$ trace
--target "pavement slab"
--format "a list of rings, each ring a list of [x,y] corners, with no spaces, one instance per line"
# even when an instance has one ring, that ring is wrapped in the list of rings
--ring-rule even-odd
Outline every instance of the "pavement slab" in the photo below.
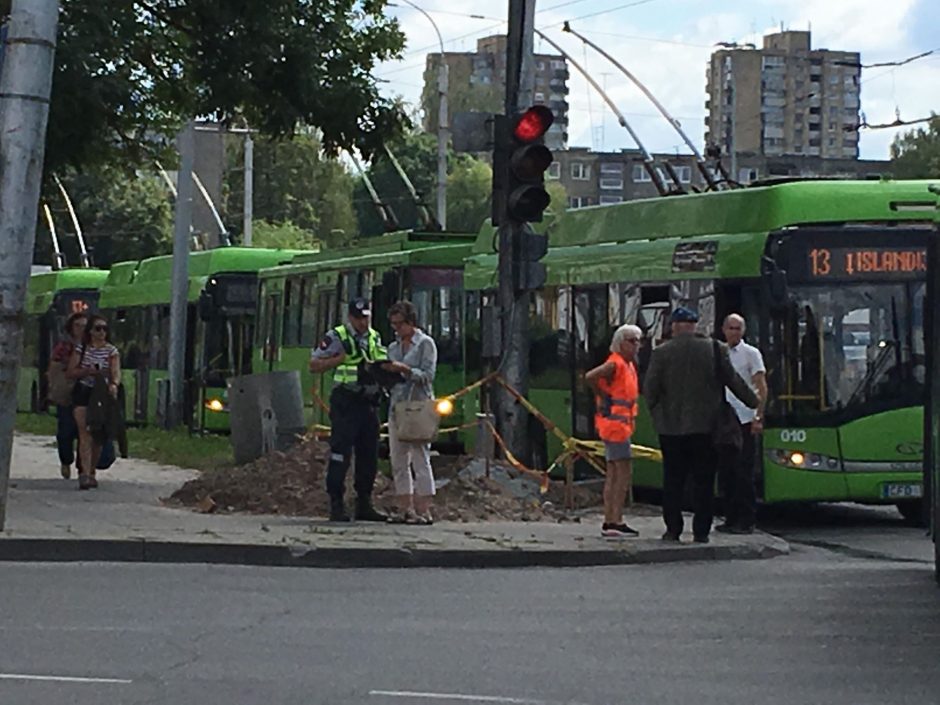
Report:
[[[111,469],[99,473],[100,488],[78,493],[76,480],[60,479],[53,437],[16,434],[6,524],[0,536],[0,560],[47,561],[116,561],[261,565],[309,567],[509,567],[638,564],[681,561],[771,558],[790,552],[786,541],[760,531],[744,537],[713,534],[710,544],[693,544],[687,534],[681,544],[661,542],[662,522],[658,517],[632,516],[626,520],[641,533],[639,539],[607,540],[599,536],[599,517],[586,517],[579,522],[437,522],[430,527],[366,523],[332,524],[324,519],[270,515],[204,513],[163,506],[161,501],[198,472],[137,459],[119,459]]]

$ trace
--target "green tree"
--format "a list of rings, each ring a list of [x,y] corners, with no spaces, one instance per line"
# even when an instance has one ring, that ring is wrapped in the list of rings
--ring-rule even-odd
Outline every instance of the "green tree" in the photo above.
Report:
[[[378,62],[399,57],[405,40],[395,19],[385,14],[385,0],[98,0],[62,0],[46,149],[46,173],[63,172],[65,164],[84,169],[95,164],[140,164],[164,150],[167,137],[192,115],[228,122],[243,120],[266,135],[280,137],[292,134],[300,123],[319,128],[326,151],[355,146],[370,154],[408,122],[399,104],[380,96],[373,70]],[[0,0],[0,24],[9,14],[10,0]]]
[[[312,238],[335,245],[356,235],[358,227],[353,206],[353,179],[340,162],[325,155],[316,136],[308,130],[289,140],[260,140],[255,143],[253,161],[253,216],[272,225],[288,224],[308,233]],[[244,140],[233,138],[225,186],[225,207],[238,241],[241,236],[241,222],[237,215],[243,212],[244,196]]]
[[[310,231],[305,230],[288,221],[280,223],[273,223],[263,220],[254,220],[252,228],[252,245],[258,247],[293,249],[311,249],[318,248],[320,244]]]
[[[447,221],[449,231],[477,233],[484,220],[491,216],[492,171],[488,163],[462,154],[457,160],[448,178],[447,205]]]
[[[159,177],[152,173],[127,173],[108,168],[101,168],[79,174],[72,172],[64,174],[63,182],[72,200],[87,246],[92,253],[95,266],[108,267],[115,262],[140,259],[170,252],[172,245],[173,223],[173,201],[168,189]],[[46,200],[52,211],[61,246],[71,266],[79,263],[79,251],[73,227],[61,195],[56,189]],[[41,219],[34,262],[47,264],[52,262],[51,238],[45,232],[45,219]]]
[[[546,212],[548,212],[558,216],[562,215],[567,209],[568,201],[567,192],[563,184],[557,179],[546,180],[545,188],[549,195],[551,200]]]
[[[437,148],[436,137],[427,133],[412,131],[395,140],[390,141],[388,146],[413,184],[422,201],[433,211],[436,198]],[[367,169],[368,176],[381,200],[392,208],[402,228],[419,228],[418,211],[408,190],[389,159],[384,153],[378,153]],[[361,233],[366,236],[378,235],[384,231],[384,226],[373,205],[364,184],[359,179],[354,192],[354,202]]]
[[[891,146],[892,171],[895,178],[909,179],[922,178],[940,178],[940,116],[934,116],[925,127],[920,127],[896,136]]]

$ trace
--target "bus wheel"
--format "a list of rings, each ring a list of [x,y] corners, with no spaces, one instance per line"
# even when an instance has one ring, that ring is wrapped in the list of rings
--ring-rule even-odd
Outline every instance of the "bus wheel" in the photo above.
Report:
[[[916,500],[908,500],[896,503],[896,506],[906,523],[911,526],[922,527],[926,526],[924,515],[924,504],[921,498]]]

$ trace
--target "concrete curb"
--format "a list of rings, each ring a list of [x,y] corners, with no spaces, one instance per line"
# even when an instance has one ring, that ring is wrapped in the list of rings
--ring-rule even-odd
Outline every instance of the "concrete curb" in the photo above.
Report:
[[[0,538],[0,562],[86,562],[191,563],[280,567],[333,568],[493,568],[574,567],[647,564],[692,561],[747,560],[772,558],[789,553],[789,545],[780,538],[769,537],[768,543],[748,543],[729,546],[690,544],[656,547],[629,545],[605,550],[579,549],[536,550],[506,549],[494,550],[379,548],[316,548],[301,544],[289,545],[177,542],[143,539]]]

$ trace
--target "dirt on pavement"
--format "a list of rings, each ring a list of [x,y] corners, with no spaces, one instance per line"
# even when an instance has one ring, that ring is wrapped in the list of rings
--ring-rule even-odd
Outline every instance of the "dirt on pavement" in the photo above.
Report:
[[[205,472],[198,478],[187,482],[164,502],[171,506],[186,506],[202,512],[240,512],[323,517],[329,513],[329,501],[324,488],[328,445],[310,438],[286,452],[277,451],[248,464]],[[436,519],[458,521],[554,521],[577,520],[577,514],[601,507],[601,484],[573,487],[573,512],[564,511],[564,485],[552,482],[547,493],[518,496],[505,485],[492,478],[459,476],[457,471],[471,462],[471,457],[434,457],[436,477],[449,479],[434,497],[434,515]],[[394,491],[391,480],[380,473],[376,480],[374,494],[377,506],[388,509],[393,507]],[[351,468],[347,478],[347,497],[353,497]]]

